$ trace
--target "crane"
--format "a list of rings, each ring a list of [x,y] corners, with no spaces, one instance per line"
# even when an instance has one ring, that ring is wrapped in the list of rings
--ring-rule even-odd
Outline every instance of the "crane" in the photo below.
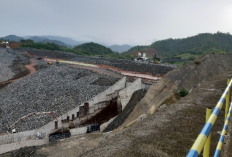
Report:
[[[19,119],[13,124],[8,128],[8,131],[15,125],[20,121],[25,118],[33,115],[47,114],[48,114],[52,115],[54,119],[57,119],[55,120],[59,121],[57,117],[51,112],[36,112],[38,113],[34,112],[35,113],[32,113],[22,117]]]

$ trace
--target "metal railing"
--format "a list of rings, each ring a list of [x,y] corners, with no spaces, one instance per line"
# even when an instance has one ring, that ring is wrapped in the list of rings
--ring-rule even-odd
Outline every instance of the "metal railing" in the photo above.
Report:
[[[192,146],[186,157],[198,157],[203,149],[204,147],[203,157],[209,157],[210,148],[210,144],[211,132],[213,126],[222,107],[225,100],[226,100],[225,113],[225,123],[223,129],[221,133],[221,137],[220,138],[215,152],[214,157],[219,157],[226,132],[232,108],[232,101],[229,109],[230,91],[230,89],[232,84],[232,80],[228,79],[227,82],[227,86],[224,92],[218,102],[216,106],[213,110],[208,108],[206,112],[206,122],[203,128]]]

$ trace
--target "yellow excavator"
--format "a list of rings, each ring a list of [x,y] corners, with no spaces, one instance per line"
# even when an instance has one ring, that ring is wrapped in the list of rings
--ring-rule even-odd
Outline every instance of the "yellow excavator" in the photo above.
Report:
[[[47,62],[48,65],[52,65],[52,62],[50,61]]]
[[[48,65],[52,65],[52,61],[48,61],[47,63]],[[56,61],[56,65],[58,65],[60,63],[57,59]]]
[[[156,60],[157,61],[153,61],[154,64],[160,64],[160,62]]]

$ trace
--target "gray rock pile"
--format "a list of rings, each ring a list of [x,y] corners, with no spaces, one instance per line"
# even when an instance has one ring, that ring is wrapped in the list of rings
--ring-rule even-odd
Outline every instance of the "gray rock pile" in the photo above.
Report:
[[[10,53],[8,53],[6,49],[2,48],[0,48],[0,82],[1,82],[11,79],[14,75],[14,71],[13,73],[10,67],[12,65],[13,61],[16,56]]]
[[[0,82],[3,82],[13,78],[15,75],[21,72],[26,70],[23,65],[24,64],[26,64],[28,60],[26,56],[21,52],[15,51],[11,49],[0,48]]]
[[[107,89],[110,86],[102,86],[102,84],[98,85],[93,83],[100,79],[104,78],[112,81],[111,84],[115,83],[118,79],[111,77],[111,76],[99,74],[89,70],[70,67],[67,65],[53,65],[46,68],[36,72],[12,83],[7,86],[1,90],[0,95],[0,127],[1,125],[0,132],[6,132],[9,126],[11,125],[20,118],[28,114],[35,112],[46,112],[50,111],[54,113],[57,117],[69,111],[93,97]],[[54,119],[49,115],[37,115],[26,118],[16,125],[15,127],[17,131],[23,131],[30,130],[41,127],[49,122]],[[87,75],[82,75],[83,72]]]

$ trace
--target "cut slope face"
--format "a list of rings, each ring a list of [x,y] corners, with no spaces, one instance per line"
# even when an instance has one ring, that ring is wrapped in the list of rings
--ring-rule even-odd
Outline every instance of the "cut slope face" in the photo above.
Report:
[[[203,57],[198,59],[198,63],[196,65],[196,63],[192,61],[188,63],[184,66],[178,69],[171,71],[161,80],[156,84],[151,87],[145,96],[139,104],[143,104],[143,108],[146,108],[146,112],[154,113],[159,107],[164,100],[168,98],[173,94],[174,90],[178,90],[185,89],[190,92],[191,90],[195,88],[200,84],[206,81],[210,80],[215,76],[221,73],[227,72],[232,70],[232,55],[224,55],[212,54],[208,54]]]
[[[2,82],[10,79],[13,78],[14,74],[11,69],[10,67],[13,63],[13,61],[16,56],[7,52],[7,49],[4,49],[0,48],[0,82]]]

